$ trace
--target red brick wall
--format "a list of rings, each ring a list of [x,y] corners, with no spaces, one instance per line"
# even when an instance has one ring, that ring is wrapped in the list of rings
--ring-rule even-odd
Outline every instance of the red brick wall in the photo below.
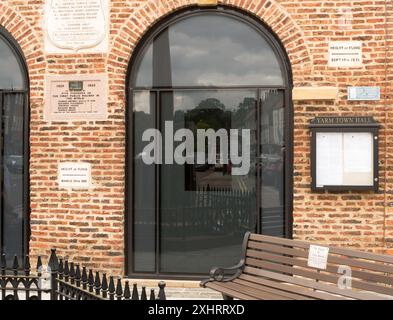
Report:
[[[376,0],[253,0],[227,0],[220,3],[241,8],[257,16],[273,29],[285,46],[292,66],[295,86],[337,86],[340,90],[339,99],[329,102],[314,101],[294,103],[295,142],[294,173],[294,237],[303,239],[376,251],[386,250],[393,247],[393,146],[390,138],[393,133],[392,89],[393,77],[393,7],[392,1]],[[178,9],[196,2],[189,0],[112,0],[110,4],[110,50],[108,54],[46,55],[43,51],[43,33],[41,26],[44,0],[6,0],[0,2],[0,24],[10,31],[19,43],[26,57],[30,74],[31,118],[31,162],[30,166],[31,192],[31,231],[30,250],[33,255],[56,247],[61,255],[66,255],[95,267],[117,273],[122,272],[124,267],[124,231],[125,75],[133,49],[146,31],[162,17]],[[310,166],[308,122],[311,118],[323,115],[372,115],[383,124],[380,139],[380,192],[314,193],[310,191]],[[109,77],[108,121],[49,124],[43,121],[44,74],[97,73],[107,72]],[[59,191],[57,184],[57,167],[59,160],[87,161],[92,163],[92,174],[95,187],[92,191]],[[359,69],[340,69],[327,67],[328,41],[363,40],[364,67]],[[382,87],[383,99],[378,102],[346,102],[346,88],[350,85],[377,85]],[[352,16],[351,27],[346,29],[341,11],[350,8]]]

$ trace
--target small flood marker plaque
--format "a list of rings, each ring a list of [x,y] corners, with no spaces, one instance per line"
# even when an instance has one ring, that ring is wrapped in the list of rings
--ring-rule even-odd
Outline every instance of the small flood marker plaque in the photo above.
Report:
[[[72,189],[87,189],[91,188],[91,164],[84,162],[63,162],[59,164],[58,174],[58,178],[59,188]]]
[[[362,42],[358,41],[351,41],[347,42],[329,42],[329,54],[328,63],[329,67],[343,67],[347,68],[356,67],[358,68],[363,66],[362,51]]]

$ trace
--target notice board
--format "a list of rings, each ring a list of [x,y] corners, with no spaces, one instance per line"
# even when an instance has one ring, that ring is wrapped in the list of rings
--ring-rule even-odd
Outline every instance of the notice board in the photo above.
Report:
[[[311,167],[312,185],[312,190],[376,190],[378,186],[378,129],[379,125],[371,118],[367,117],[354,117],[338,118],[330,117],[328,118],[317,118],[312,121],[311,126],[311,157],[312,163]]]

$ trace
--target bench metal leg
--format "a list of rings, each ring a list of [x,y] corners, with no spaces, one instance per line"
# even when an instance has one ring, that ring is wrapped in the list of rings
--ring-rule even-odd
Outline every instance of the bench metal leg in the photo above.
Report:
[[[222,294],[223,298],[223,300],[233,300],[233,297],[227,296],[229,295]]]

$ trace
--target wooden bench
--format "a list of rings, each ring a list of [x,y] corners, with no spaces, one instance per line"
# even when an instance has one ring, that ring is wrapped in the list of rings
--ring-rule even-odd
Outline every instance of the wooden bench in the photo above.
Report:
[[[230,268],[215,268],[211,270],[209,279],[201,282],[201,286],[209,288],[222,293],[224,299],[261,300],[316,300],[378,300],[393,299],[393,256],[389,256],[369,253],[334,247],[329,247],[326,269],[319,269],[308,266],[309,249],[311,244],[306,242],[246,233],[243,244],[243,256],[239,264]]]

